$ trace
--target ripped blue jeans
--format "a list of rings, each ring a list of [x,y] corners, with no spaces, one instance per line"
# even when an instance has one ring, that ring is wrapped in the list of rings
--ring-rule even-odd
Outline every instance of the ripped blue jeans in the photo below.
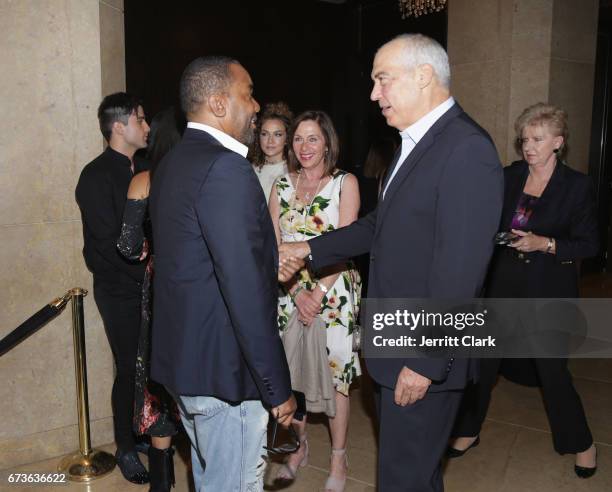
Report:
[[[183,424],[192,444],[191,450],[193,474],[196,491],[259,492],[263,490],[263,482],[266,465],[264,447],[266,443],[268,418],[269,414],[260,401],[245,401],[236,405],[208,396],[181,396],[178,400]]]

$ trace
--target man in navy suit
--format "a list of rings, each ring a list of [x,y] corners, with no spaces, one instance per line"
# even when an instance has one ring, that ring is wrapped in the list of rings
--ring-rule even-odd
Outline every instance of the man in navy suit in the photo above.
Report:
[[[368,298],[408,298],[463,299],[476,297],[479,293],[493,249],[503,199],[503,174],[495,147],[487,133],[466,114],[449,94],[450,72],[447,54],[436,41],[419,34],[400,35],[381,47],[375,56],[372,73],[374,84],[370,99],[377,102],[388,124],[400,131],[402,145],[389,169],[377,209],[351,225],[306,242],[280,246],[283,256],[310,257],[311,266],[316,269],[366,252],[370,253],[369,287]],[[450,358],[367,359],[367,368],[380,388],[378,486],[380,491],[442,491],[443,487],[440,464],[466,382],[478,377],[475,361]]]
[[[281,424],[288,426],[297,405],[291,391],[289,372],[276,321],[278,255],[273,227],[264,195],[250,164],[246,159],[248,144],[252,141],[258,104],[254,98],[251,78],[239,62],[225,57],[196,58],[185,70],[180,81],[181,104],[189,122],[182,141],[162,160],[153,180],[150,196],[150,211],[154,236],[155,264],[151,378],[166,386],[177,400],[185,428],[191,440],[194,479],[197,491],[262,490],[268,407]],[[278,274],[281,280],[286,280],[282,269]]]

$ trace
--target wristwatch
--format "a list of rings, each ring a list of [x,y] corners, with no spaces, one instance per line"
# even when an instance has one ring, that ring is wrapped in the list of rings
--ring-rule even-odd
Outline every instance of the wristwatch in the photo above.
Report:
[[[554,245],[554,239],[552,238],[548,238],[547,246],[546,251],[546,253],[551,253],[552,249]]]

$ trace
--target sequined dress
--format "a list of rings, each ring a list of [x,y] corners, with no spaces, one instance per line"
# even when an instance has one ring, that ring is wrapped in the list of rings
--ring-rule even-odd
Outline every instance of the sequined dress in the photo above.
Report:
[[[141,325],[135,375],[135,388],[134,431],[138,434],[145,434],[156,437],[164,437],[176,434],[180,419],[175,402],[162,385],[149,379],[150,367],[151,314],[152,298],[152,283],[154,256],[150,253],[142,286],[141,319]],[[138,200],[129,198],[126,202],[121,233],[117,245],[118,249],[124,257],[134,261],[138,260],[142,252],[145,237],[151,237],[148,226],[147,209],[148,198]]]

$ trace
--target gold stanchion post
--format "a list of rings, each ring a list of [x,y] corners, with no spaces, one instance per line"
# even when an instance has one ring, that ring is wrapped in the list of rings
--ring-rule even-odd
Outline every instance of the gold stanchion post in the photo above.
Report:
[[[91,445],[89,423],[88,397],[84,324],[83,297],[87,294],[87,290],[80,288],[74,288],[69,292],[71,297],[74,351],[77,399],[79,442],[79,451],[66,456],[61,461],[58,467],[58,471],[66,474],[69,480],[81,482],[89,482],[110,473],[115,468],[115,460],[112,455],[103,451],[92,449]]]

